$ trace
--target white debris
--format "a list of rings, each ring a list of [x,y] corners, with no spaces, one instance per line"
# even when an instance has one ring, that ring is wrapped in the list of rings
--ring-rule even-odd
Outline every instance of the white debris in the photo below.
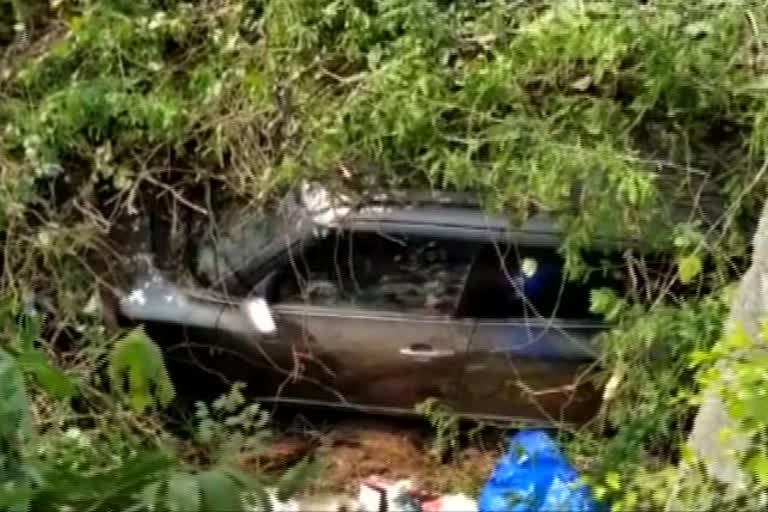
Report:
[[[339,220],[348,215],[351,210],[350,206],[342,206],[349,203],[348,198],[342,197],[333,197],[327,189],[319,185],[305,182],[301,186],[301,200],[304,206],[310,213],[314,222],[322,226],[330,226],[336,224]]]
[[[90,439],[84,435],[82,431],[76,427],[70,427],[64,432],[64,436],[69,439],[75,442],[79,447],[84,448],[90,446]]]
[[[311,496],[298,499],[291,499],[285,502],[279,501],[273,488],[266,491],[270,501],[270,512],[297,512],[301,511],[322,512],[363,512],[358,502],[348,497],[343,495]],[[246,507],[247,512],[267,512],[259,505],[254,503],[255,500],[253,496],[249,496],[247,500],[248,504]]]
[[[620,368],[618,366],[611,376],[604,389],[603,398],[604,401],[607,402],[613,399],[617,391],[619,386],[623,379],[623,370]]]
[[[130,303],[135,304],[142,306],[146,305],[147,301],[146,297],[144,293],[144,290],[140,289],[134,289],[126,298],[125,300]]]
[[[83,313],[90,316],[99,316],[102,311],[102,305],[100,297],[98,292],[94,292],[91,296],[86,304],[83,309]]]
[[[42,247],[49,247],[51,244],[51,236],[49,232],[45,231],[40,231],[37,236],[39,244]]]
[[[268,509],[271,512],[299,512],[303,509],[299,508],[299,504],[294,498],[284,502],[279,500],[275,489],[264,489],[270,502],[269,508],[266,510],[251,496],[246,500],[249,504],[246,508],[247,512],[267,512]]]
[[[426,504],[422,509],[426,512],[479,512],[477,501],[463,494],[451,494],[442,496],[437,500]]]
[[[463,494],[453,494],[437,496],[418,490],[410,480],[400,480],[395,482],[375,476],[371,476],[363,480],[360,485],[358,499],[360,512],[377,512],[384,509],[390,512],[478,512],[478,506],[475,500]]]
[[[335,495],[331,496],[326,496],[308,497],[299,501],[299,509],[303,511],[322,512],[362,512],[360,505],[356,500],[342,495]]]
[[[370,477],[362,481],[359,489],[358,500],[361,512],[377,512],[381,510],[386,510],[389,512],[421,512],[421,506],[417,499],[413,496],[414,484],[409,480],[401,480],[393,482],[377,477]]]

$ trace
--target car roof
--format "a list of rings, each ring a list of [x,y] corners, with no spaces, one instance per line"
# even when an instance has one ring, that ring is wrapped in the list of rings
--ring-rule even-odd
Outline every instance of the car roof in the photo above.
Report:
[[[510,217],[500,214],[489,213],[474,194],[423,189],[389,190],[353,200],[341,194],[332,195],[328,190],[314,184],[304,187],[302,199],[305,205],[311,202],[314,208],[325,208],[322,215],[312,217],[316,224],[329,227],[359,231],[408,234],[463,239],[490,242],[518,243],[530,246],[559,247],[562,243],[563,233],[552,217],[545,213],[538,213],[528,217],[522,224],[515,225]],[[683,222],[690,219],[691,208],[682,203],[665,205],[673,219],[678,218]],[[716,202],[709,200],[698,205],[699,215],[707,222],[706,217],[716,217],[720,209]],[[604,235],[596,240],[626,246],[636,245],[639,240],[634,237],[610,238]]]
[[[542,215],[530,217],[520,226],[514,226],[507,217],[488,214],[479,207],[427,204],[413,205],[367,205],[349,214],[339,223],[339,227],[358,231],[381,232],[466,239],[477,241],[493,241],[516,242],[537,246],[558,247],[562,240],[561,234],[549,217]]]
[[[489,214],[473,194],[424,190],[393,190],[352,201],[348,197],[331,195],[327,190],[319,188],[309,189],[305,188],[302,200],[316,224],[331,228],[368,232],[397,233],[407,235],[428,236],[486,242],[522,243],[529,246],[558,247],[562,241],[561,233],[551,218],[544,214],[530,216],[521,226],[515,226],[507,216]]]

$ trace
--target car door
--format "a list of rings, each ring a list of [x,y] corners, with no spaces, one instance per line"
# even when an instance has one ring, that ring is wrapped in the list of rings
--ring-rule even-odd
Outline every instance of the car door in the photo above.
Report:
[[[600,397],[590,378],[595,365],[593,351],[589,350],[589,341],[601,329],[595,325],[537,319],[510,319],[497,321],[480,321],[472,338],[462,381],[460,411],[477,416],[520,419],[528,421],[552,423],[581,423],[593,417],[599,405]]]
[[[465,367],[460,386],[460,412],[474,416],[551,423],[582,423],[595,416],[602,396],[594,383],[596,352],[594,337],[603,330],[603,325],[588,314],[589,285],[571,285],[562,279],[562,262],[552,250],[539,249],[531,250],[493,247],[487,248],[477,260],[470,274],[462,301],[461,316],[474,317],[477,323],[471,339]]]
[[[453,313],[476,247],[472,244],[374,233],[351,233],[337,232],[296,258],[278,281],[271,297],[277,323],[280,351],[292,351],[296,372],[273,385],[274,398],[286,401],[299,401],[373,409],[409,411],[421,401],[431,397],[456,405],[459,378],[465,366],[465,358],[474,321],[455,319]]]
[[[295,351],[298,368],[295,378],[287,378],[275,389],[274,398],[292,401],[313,401],[331,405],[389,409],[411,410],[418,403],[432,396],[455,404],[458,384],[472,327],[472,322],[413,314],[401,314],[384,311],[364,311],[313,306],[279,305],[275,308],[280,342],[290,344]]]

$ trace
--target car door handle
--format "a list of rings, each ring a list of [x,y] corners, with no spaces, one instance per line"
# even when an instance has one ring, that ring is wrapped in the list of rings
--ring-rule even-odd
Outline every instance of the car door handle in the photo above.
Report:
[[[404,356],[422,358],[445,357],[455,355],[455,350],[443,350],[435,349],[428,345],[422,345],[416,344],[408,347],[404,347],[399,350],[400,354]]]

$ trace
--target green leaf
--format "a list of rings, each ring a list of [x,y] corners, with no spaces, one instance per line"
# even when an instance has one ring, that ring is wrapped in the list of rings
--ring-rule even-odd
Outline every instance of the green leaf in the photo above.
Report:
[[[119,392],[124,392],[127,379],[127,391],[129,403],[137,412],[141,412],[156,401],[165,406],[175,397],[175,391],[166,368],[161,350],[153,340],[140,327],[131,331],[116,343],[110,355],[109,370],[109,376],[113,389]]]
[[[150,498],[151,491],[147,491],[147,486],[159,481],[165,481],[167,473],[175,461],[162,452],[144,452],[139,453],[110,470],[93,474],[84,474],[81,470],[64,467],[52,467],[44,476],[45,486],[36,498],[42,504],[69,504],[76,510],[84,510],[97,504],[102,504],[97,510],[119,510],[125,507],[126,496],[134,496],[142,500]],[[159,508],[164,511],[164,504]]]
[[[18,360],[20,367],[24,373],[31,374],[39,385],[48,393],[59,398],[67,398],[72,396],[76,390],[75,384],[62,372],[52,366],[43,352],[36,350],[23,353],[18,356]]]
[[[250,501],[255,501],[259,509],[267,512],[271,512],[272,508],[272,501],[269,496],[264,487],[258,480],[248,473],[231,468],[227,468],[223,470],[232,478],[240,484],[243,488],[248,490]]]
[[[144,507],[151,512],[158,510],[158,505],[162,493],[167,482],[163,481],[156,481],[158,482],[153,482],[144,487],[139,495],[139,500]]]
[[[304,486],[314,478],[319,469],[319,465],[316,461],[312,462],[305,458],[285,472],[278,481],[276,486],[277,498],[281,501],[285,501],[296,495]]]
[[[202,510],[209,512],[222,512],[239,511],[243,510],[243,505],[241,497],[242,486],[221,469],[216,468],[203,472],[198,475],[198,481],[202,499]]]
[[[609,472],[606,476],[605,482],[611,490],[616,491],[620,491],[621,487],[620,477],[618,473],[614,472]]]
[[[703,267],[701,259],[697,254],[691,254],[690,255],[678,258],[678,273],[680,280],[683,284],[690,284],[701,272]]]
[[[16,360],[11,354],[0,348],[0,388],[2,392],[2,400],[0,400],[0,445],[5,442],[15,442],[19,434],[27,431],[30,427],[28,412],[28,402],[26,388],[21,370]]]
[[[618,296],[615,291],[609,288],[590,289],[590,312],[597,314],[601,314],[609,321],[615,320],[624,311],[626,303],[623,299]]]
[[[763,425],[768,424],[768,396],[760,396],[754,392],[743,399],[743,403],[746,413],[752,418],[753,418]]]
[[[38,315],[22,314],[19,320],[18,331],[18,339],[22,351],[31,351],[34,344],[41,336],[44,323],[42,315]]]
[[[259,510],[266,512],[272,512],[273,508],[272,501],[263,486],[256,486],[248,490],[251,496],[249,496],[256,505]]]
[[[755,477],[761,485],[768,486],[768,456],[764,453],[758,453],[750,458],[747,462],[747,467],[749,470]]]
[[[698,21],[687,24],[683,29],[686,34],[693,37],[699,37],[708,34],[712,32],[712,26],[710,22],[706,21]]]
[[[179,472],[171,475],[168,481],[166,500],[166,507],[169,512],[196,512],[200,510],[201,502],[201,491],[199,483],[195,475],[188,474],[188,473]]]
[[[723,341],[723,345],[728,351],[749,349],[754,345],[753,341],[742,323],[737,323],[725,337]]]

